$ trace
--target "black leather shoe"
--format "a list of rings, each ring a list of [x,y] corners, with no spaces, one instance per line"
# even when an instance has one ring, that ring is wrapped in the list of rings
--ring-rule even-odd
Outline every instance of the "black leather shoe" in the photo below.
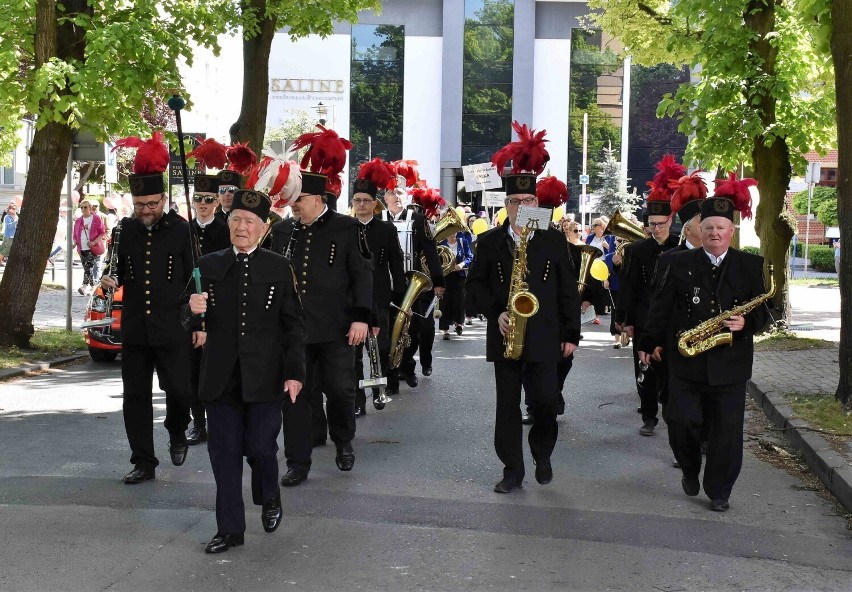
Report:
[[[180,466],[185,463],[188,451],[188,445],[186,440],[182,441],[184,442],[176,443],[169,442],[169,451],[173,465]]]
[[[280,524],[283,515],[280,496],[280,494],[275,496],[272,500],[263,504],[261,516],[262,520],[262,524],[265,532],[270,533],[274,532]]]
[[[455,330],[456,334],[460,336],[462,335],[463,331],[463,326],[461,325],[456,325]]]
[[[426,367],[422,369],[422,375],[426,377],[431,376],[433,371],[432,367]]]
[[[700,484],[697,478],[688,478],[684,477],[682,480],[682,486],[684,493],[689,496],[693,497],[698,495],[700,491]]]
[[[386,393],[388,396],[399,395],[399,388],[398,386],[396,387],[389,387],[386,389]]]
[[[528,412],[527,412],[523,414],[522,415],[522,424],[525,425],[533,425],[534,423],[534,417],[532,413]]]
[[[307,479],[307,473],[299,469],[291,467],[281,479],[280,484],[284,487],[293,487],[298,485]]]
[[[351,442],[343,445],[338,446],[337,453],[335,460],[338,469],[342,471],[351,471],[354,465],[355,459],[354,451]]]
[[[713,511],[718,512],[726,512],[729,508],[729,502],[726,500],[711,500],[709,508]]]
[[[494,491],[501,494],[510,493],[513,489],[518,488],[522,488],[522,484],[514,479],[508,477],[504,477],[501,481],[496,484],[494,488]]]
[[[536,481],[540,484],[549,484],[552,480],[553,476],[553,472],[550,460],[545,460],[537,461],[536,465],[535,474]]]
[[[215,554],[224,552],[233,547],[244,545],[244,535],[240,534],[224,535],[217,534],[207,545],[204,551],[209,554]]]
[[[418,380],[417,376],[413,373],[405,376],[404,379],[407,385],[411,388],[416,388],[418,385]]]
[[[137,465],[137,466],[122,479],[125,484],[138,484],[148,480],[152,480],[155,479],[155,468],[144,468]]]
[[[190,430],[187,436],[187,444],[191,446],[204,442],[208,440],[208,434],[205,426],[199,427],[193,426]]]

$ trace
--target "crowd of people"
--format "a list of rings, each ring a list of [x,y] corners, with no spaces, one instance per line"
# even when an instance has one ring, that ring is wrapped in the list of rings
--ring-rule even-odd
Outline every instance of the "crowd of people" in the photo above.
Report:
[[[566,411],[562,392],[581,338],[581,317],[600,323],[598,315],[609,311],[616,349],[632,341],[642,436],[653,436],[660,416],[669,425],[669,441],[686,495],[698,495],[701,467],[711,510],[725,511],[741,465],[745,383],[750,375],[752,336],[766,318],[759,306],[741,314],[723,314],[763,295],[762,258],[731,248],[735,214],[751,215],[747,186],[734,178],[718,185],[712,198],[703,182],[669,157],[661,162],[641,221],[618,215],[616,230],[608,217],[595,218],[587,237],[570,216],[552,223],[553,210],[567,202],[566,185],[552,176],[537,180],[548,160],[543,134],[514,123],[519,138],[496,153],[493,161],[505,179],[505,221],[477,235],[469,231],[476,214],[454,210],[419,177],[414,161],[360,163],[348,214],[336,211],[348,144],[329,129],[299,137],[294,147],[308,150],[300,164],[269,152],[257,163],[240,143],[228,148],[208,139],[191,154],[220,173],[195,176],[190,222],[167,208],[163,184],[163,147],[158,134],[138,148],[130,181],[133,215],[123,219],[110,247],[116,266],[99,279],[104,290],[123,286],[122,343],[123,409],[133,468],[123,479],[132,486],[155,478],[158,461],[153,438],[152,382],[155,369],[165,396],[170,462],[182,466],[192,445],[206,442],[216,484],[217,531],[205,551],[216,554],[245,543],[246,522],[242,490],[243,457],[251,469],[252,502],[260,507],[263,530],[275,532],[283,516],[280,487],[297,487],[310,476],[313,448],[333,442],[337,469],[354,470],[356,418],[367,413],[368,390],[378,410],[385,404],[381,387],[357,388],[365,374],[362,357],[367,352],[371,379],[379,372],[390,395],[418,386],[417,355],[423,377],[432,374],[435,318],[445,340],[478,317],[486,321],[485,359],[493,364],[495,391],[494,447],[503,471],[493,491],[506,495],[524,484],[523,424],[527,424],[536,482],[545,486],[555,478],[551,457],[558,439],[558,415]],[[84,212],[77,240],[81,254],[100,241],[101,227],[86,225]],[[715,329],[684,346],[678,337],[710,322]],[[279,475],[277,438],[283,429],[286,472]],[[609,272],[604,280],[590,272],[590,262],[599,258]],[[669,232],[674,214],[684,223],[681,240]],[[720,333],[731,347],[707,345]]]

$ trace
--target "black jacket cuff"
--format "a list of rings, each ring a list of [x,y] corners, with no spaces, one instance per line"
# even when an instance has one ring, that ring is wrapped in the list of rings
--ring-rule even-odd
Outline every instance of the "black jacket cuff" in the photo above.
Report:
[[[351,311],[352,321],[350,322],[359,322],[364,323],[369,325],[371,323],[372,313],[371,309],[367,308],[357,307],[353,307]]]

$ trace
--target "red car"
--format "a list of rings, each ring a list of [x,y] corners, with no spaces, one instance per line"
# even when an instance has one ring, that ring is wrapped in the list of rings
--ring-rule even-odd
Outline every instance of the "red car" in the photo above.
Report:
[[[84,337],[92,360],[98,362],[112,362],[121,351],[120,329],[122,305],[123,287],[119,287],[113,295],[112,308],[112,322],[108,324],[100,324],[96,322],[107,318],[108,301],[101,287],[98,285],[88,304],[85,315],[83,326]]]

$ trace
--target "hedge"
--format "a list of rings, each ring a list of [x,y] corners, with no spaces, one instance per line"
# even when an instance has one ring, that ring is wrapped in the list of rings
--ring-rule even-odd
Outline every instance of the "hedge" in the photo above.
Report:
[[[809,260],[814,270],[826,272],[835,272],[834,257],[834,251],[831,247],[823,246],[811,246],[808,251]]]

